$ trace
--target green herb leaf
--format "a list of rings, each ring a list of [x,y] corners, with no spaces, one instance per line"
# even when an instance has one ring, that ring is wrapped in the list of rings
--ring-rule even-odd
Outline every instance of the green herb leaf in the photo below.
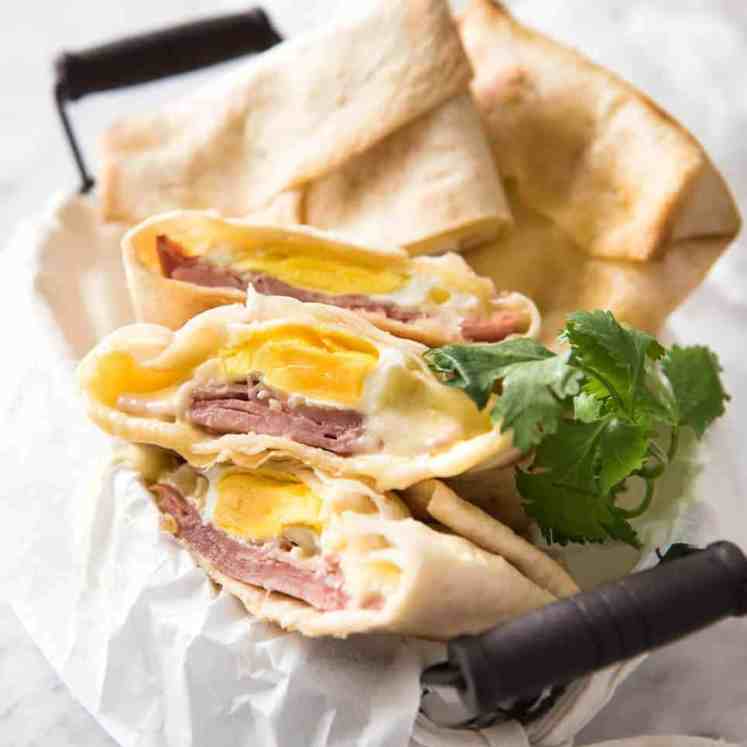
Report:
[[[664,348],[651,336],[638,330],[623,328],[610,312],[598,310],[590,312],[577,312],[569,316],[562,337],[570,343],[573,354],[572,362],[581,367],[590,378],[585,391],[599,398],[611,397],[618,409],[632,417],[635,410],[635,404],[641,393],[647,358],[656,360],[664,354]]]
[[[719,374],[721,370],[717,356],[707,348],[702,346],[682,347],[675,345],[667,353],[662,361],[663,371],[670,383],[675,402],[676,417],[678,424],[692,427],[699,439],[711,423],[724,412],[724,403],[731,398],[724,390]]]
[[[647,456],[650,437],[648,433],[640,426],[613,418],[608,421],[606,428],[599,440],[598,450],[599,468],[599,490],[605,495],[609,494],[616,485],[624,480],[642,467]]]
[[[603,411],[603,405],[602,401],[585,391],[581,391],[574,399],[574,417],[581,422],[590,423],[600,418]]]
[[[504,368],[502,384],[502,394],[497,400],[491,414],[494,421],[502,420],[502,431],[513,427],[515,445],[522,451],[526,451],[556,430],[567,407],[564,400],[579,393],[582,373],[567,365],[567,356],[554,356],[546,359],[512,364]]]
[[[528,338],[517,338],[493,344],[461,345],[451,345],[429,350],[425,354],[425,359],[429,365],[445,384],[464,390],[481,410],[486,405],[496,382],[505,376],[508,368],[516,363],[529,363],[555,358],[554,354],[535,341]]]
[[[583,504],[588,512],[593,500],[599,503],[584,520],[586,527],[595,523],[593,538],[608,531],[611,511],[619,519],[623,513],[613,507],[614,488],[631,474],[642,467],[648,452],[649,439],[645,430],[640,426],[622,421],[610,414],[600,420],[589,423],[566,420],[562,421],[556,433],[544,439],[537,449],[532,467],[542,478],[543,492],[534,491],[530,497],[519,488],[522,496],[532,499],[532,509],[526,508],[535,517],[544,535],[559,531],[565,535],[571,535],[556,524],[543,524],[546,516],[556,519],[558,515],[554,507],[541,504],[556,501],[556,496],[572,490],[583,496]],[[629,533],[618,528],[616,538],[630,540]]]
[[[635,532],[621,511],[608,499],[600,500],[598,496],[575,488],[558,485],[549,474],[531,474],[518,470],[516,476],[517,489],[525,499],[524,505],[528,514],[536,520],[546,541],[563,545],[572,542],[584,543],[588,542],[599,543],[611,538],[639,547],[639,542]]]
[[[560,339],[569,343],[571,352],[556,355],[530,339],[515,339],[489,345],[453,345],[428,351],[425,359],[445,384],[463,389],[481,409],[497,394],[491,413],[492,420],[501,422],[501,430],[513,429],[515,446],[524,451],[537,447],[530,468],[518,471],[516,481],[528,513],[536,520],[544,536],[553,541],[598,542],[610,537],[638,547],[638,540],[629,520],[644,514],[651,504],[656,482],[676,456],[680,428],[691,426],[699,437],[716,417],[722,414],[728,396],[721,385],[718,359],[707,347],[674,347],[667,352],[650,334],[620,325],[609,311],[594,311],[571,314]],[[628,510],[615,506],[631,475],[645,480],[646,493],[638,507]]]

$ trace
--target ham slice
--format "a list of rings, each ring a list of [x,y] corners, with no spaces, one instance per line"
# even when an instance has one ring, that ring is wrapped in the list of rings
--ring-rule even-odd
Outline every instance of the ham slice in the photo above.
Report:
[[[297,404],[292,404],[288,396],[261,383],[256,377],[247,382],[239,383],[207,385],[195,388],[187,417],[192,423],[214,434],[241,433],[254,433],[286,437],[303,444],[320,448],[345,456],[352,454],[357,450],[363,431],[363,415],[353,410]]]
[[[239,274],[202,258],[187,256],[180,245],[164,235],[158,235],[156,241],[156,247],[162,274],[166,277],[185,282],[208,287],[227,287],[245,290],[246,284]]]
[[[463,321],[461,328],[464,338],[472,342],[481,342],[488,343],[501,341],[511,334],[525,331],[525,323],[519,314],[507,311],[498,312],[487,318],[479,318]]]
[[[248,281],[257,292],[266,295],[274,295],[289,296],[304,302],[322,303],[352,310],[376,313],[400,322],[409,322],[425,316],[422,312],[401,306],[391,302],[379,301],[362,294],[346,294],[334,295],[296,288],[276,278],[263,274],[256,274]]]
[[[192,551],[207,561],[222,573],[238,581],[285,594],[304,601],[320,610],[337,610],[346,607],[347,597],[343,589],[343,579],[338,566],[332,562],[322,560],[313,566],[308,562],[299,561],[290,554],[290,543],[284,548],[278,540],[259,544],[245,544],[231,538],[223,532],[209,524],[203,522],[198,512],[174,487],[164,484],[157,484],[151,487],[160,510],[174,519],[176,523],[176,536]]]

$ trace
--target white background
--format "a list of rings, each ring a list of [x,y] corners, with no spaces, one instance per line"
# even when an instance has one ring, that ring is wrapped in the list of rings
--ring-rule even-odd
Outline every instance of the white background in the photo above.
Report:
[[[640,86],[695,133],[725,173],[744,210],[747,203],[747,97],[744,72],[747,67],[747,5],[741,0],[601,0],[595,3],[567,0],[563,3],[518,0],[511,4],[515,11],[558,38],[572,43]],[[28,0],[4,4],[0,33],[0,226],[4,240],[18,220],[38,210],[53,191],[75,189],[77,178],[51,104],[51,58],[60,49],[77,49],[115,37],[221,11],[242,9],[247,6],[226,0],[177,0],[110,2]],[[684,733],[725,738],[747,744],[747,623],[730,621],[653,656],[623,686],[613,702],[582,735],[578,743],[648,733]],[[737,243],[715,269],[705,287],[674,316],[673,331],[686,342],[707,342],[720,353],[733,399],[730,415],[719,427],[732,432],[732,450],[723,461],[736,491],[722,503],[727,537],[747,546],[747,507],[733,496],[746,495],[747,468],[740,456],[747,438],[747,406],[739,388],[747,378],[744,350],[747,339],[747,257],[744,241]],[[0,747],[87,745],[93,747],[115,744],[60,684],[7,605],[0,602]],[[70,109],[92,162],[96,135],[125,107],[145,108],[192,84],[202,73],[164,84],[88,99]],[[285,36],[328,19],[345,1],[268,0],[264,4]]]

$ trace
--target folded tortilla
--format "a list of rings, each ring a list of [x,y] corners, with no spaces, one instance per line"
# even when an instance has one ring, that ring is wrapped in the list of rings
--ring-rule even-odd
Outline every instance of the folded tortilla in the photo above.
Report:
[[[78,373],[91,418],[106,431],[132,442],[153,444],[176,451],[194,465],[204,467],[227,459],[252,468],[272,457],[289,456],[330,474],[368,478],[380,489],[404,488],[426,478],[459,474],[478,465],[501,465],[517,458],[510,431],[503,432],[463,391],[442,384],[423,360],[425,345],[391,336],[349,310],[282,297],[261,295],[249,290],[246,306],[232,305],[204,311],[176,332],[157,325],[137,324],[121,328],[104,339],[83,360]]]
[[[137,320],[179,329],[189,319],[208,308],[245,301],[248,286],[262,294],[287,296],[351,309],[388,332],[433,346],[466,341],[496,342],[513,335],[537,335],[540,319],[534,303],[520,294],[505,292],[497,294],[492,281],[478,277],[458,254],[411,258],[402,249],[376,249],[343,241],[329,234],[301,226],[286,229],[221,218],[211,213],[182,211],[155,216],[131,230],[123,239],[123,256],[127,279]]]
[[[475,71],[472,87],[499,169],[509,186],[514,229],[496,242],[466,256],[478,273],[500,278],[502,284],[532,296],[544,317],[544,337],[553,339],[568,312],[580,308],[607,308],[624,321],[655,332],[670,312],[694,289],[739,230],[740,218],[729,190],[698,142],[682,126],[631,85],[568,48],[517,22],[503,7],[488,0],[473,0],[461,20],[461,36]]]
[[[161,526],[182,544],[211,578],[240,599],[251,614],[311,636],[377,632],[396,633],[438,639],[479,632],[578,590],[568,574],[548,556],[495,522],[483,531],[483,546],[467,538],[435,529],[412,517],[405,504],[392,493],[377,492],[361,481],[334,478],[286,460],[252,470],[224,463],[203,472],[171,458],[156,447],[140,448],[157,467],[145,469],[143,477],[161,513]],[[453,494],[446,500],[459,511],[471,508]],[[509,558],[500,554],[505,545]]]
[[[553,222],[522,203],[510,188],[509,195],[515,219],[515,228],[505,239],[468,253],[464,258],[479,275],[498,278],[513,289],[532,298],[541,313],[542,321],[540,339],[550,346],[555,346],[568,314],[579,309],[610,309],[617,319],[653,334],[659,332],[664,321],[703,280],[711,267],[730,242],[731,238],[721,237],[682,240],[668,246],[661,258],[645,262],[603,259],[588,256]]]
[[[188,97],[151,114],[127,117],[111,128],[104,138],[100,198],[105,219],[134,223],[156,213],[178,208],[214,209],[234,217],[269,211],[293,222],[343,230],[372,243],[405,246],[418,253],[473,246],[495,237],[511,220],[478,114],[467,90],[471,71],[445,0],[381,0],[361,14],[280,44],[235,72]]]

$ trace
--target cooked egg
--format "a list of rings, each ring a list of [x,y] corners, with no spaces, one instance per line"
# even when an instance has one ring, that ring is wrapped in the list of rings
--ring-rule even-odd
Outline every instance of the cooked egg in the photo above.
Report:
[[[121,394],[148,394],[166,389],[187,379],[191,371],[182,369],[158,369],[140,365],[130,353],[119,351],[112,351],[101,356],[98,360],[95,374],[91,383],[91,391],[99,400],[111,406],[115,405]]]
[[[308,485],[293,475],[277,470],[260,469],[253,471],[220,470],[221,474],[211,480],[211,498],[205,507],[213,524],[231,536],[250,541],[263,541],[280,537],[287,530],[302,528],[318,535],[323,526],[322,501]]]
[[[263,328],[251,334],[240,344],[221,351],[227,377],[232,380],[242,379],[253,373],[261,373],[264,383],[290,394],[299,394],[314,400],[355,407],[360,400],[366,378],[376,367],[378,356],[376,347],[362,338],[335,330],[296,324],[281,324]]]
[[[234,254],[233,266],[240,270],[262,271],[295,287],[332,294],[380,294],[395,291],[407,282],[407,275],[382,267],[380,261],[374,262],[369,258],[354,254],[343,255],[329,250],[321,252],[319,247],[293,243],[280,246],[261,247],[250,251],[239,251]]]

